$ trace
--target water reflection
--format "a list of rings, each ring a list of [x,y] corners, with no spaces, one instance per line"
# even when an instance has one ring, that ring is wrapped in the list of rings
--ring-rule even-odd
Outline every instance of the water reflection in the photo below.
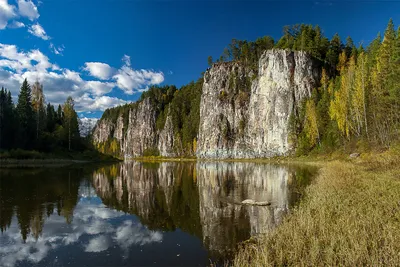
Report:
[[[197,167],[200,203],[200,215],[204,242],[211,251],[216,251],[222,254],[234,248],[237,242],[247,239],[251,236],[261,233],[265,233],[269,231],[279,223],[282,217],[288,210],[290,201],[288,191],[288,185],[290,173],[287,168],[280,166],[245,163],[199,163]],[[237,205],[245,199],[251,199],[257,201],[267,201],[273,204],[270,206],[249,206]]]
[[[226,260],[238,243],[254,235],[271,231],[281,221],[282,217],[297,200],[302,189],[309,180],[312,171],[307,168],[249,163],[206,162],[190,163],[176,163],[172,162],[154,163],[127,162],[99,168],[45,170],[33,171],[0,171],[0,226],[2,233],[0,237],[0,266],[31,265],[104,265],[206,265],[210,260]],[[271,206],[245,206],[237,204],[246,199],[272,202]]]

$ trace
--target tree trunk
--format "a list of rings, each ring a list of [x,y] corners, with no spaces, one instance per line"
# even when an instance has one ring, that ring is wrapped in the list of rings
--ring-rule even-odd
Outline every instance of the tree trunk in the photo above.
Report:
[[[39,129],[39,123],[40,117],[39,110],[37,110],[37,140],[39,136],[38,137]]]
[[[367,138],[368,139],[369,139],[368,130],[367,116],[366,109],[366,101],[365,90],[364,75],[365,77],[364,68],[364,59],[363,57],[362,64],[362,79],[363,97],[363,103],[364,115],[365,127]]]

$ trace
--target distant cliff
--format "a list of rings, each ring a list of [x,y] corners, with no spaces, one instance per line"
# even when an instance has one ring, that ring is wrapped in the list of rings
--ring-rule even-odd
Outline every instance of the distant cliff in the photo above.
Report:
[[[231,63],[215,64],[205,75],[203,90],[200,106],[200,120],[197,156],[201,158],[251,158],[268,157],[288,154],[292,148],[290,143],[288,129],[290,116],[300,105],[302,99],[311,96],[311,92],[319,80],[319,69],[316,63],[306,52],[293,52],[286,50],[268,50],[261,56],[258,66],[258,73],[246,72],[245,68],[239,63]]]
[[[144,95],[141,100],[110,116],[110,111],[98,122],[93,132],[93,142],[97,148],[103,152],[124,157],[133,157],[155,155],[170,157],[195,155],[200,158],[255,158],[289,154],[293,149],[289,136],[289,120],[291,115],[296,115],[302,100],[311,96],[311,90],[317,86],[321,72],[317,62],[307,52],[294,52],[287,50],[274,49],[266,51],[261,55],[256,69],[247,67],[244,61],[217,63],[205,72],[200,91],[193,90],[189,95],[189,89],[185,88],[178,90],[163,89],[162,93]],[[197,96],[200,100],[194,101]]]

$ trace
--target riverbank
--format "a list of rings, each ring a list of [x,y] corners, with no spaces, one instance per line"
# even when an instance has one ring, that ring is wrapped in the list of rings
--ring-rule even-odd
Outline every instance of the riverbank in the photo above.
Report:
[[[105,155],[93,150],[87,150],[80,152],[59,151],[52,153],[46,153],[28,150],[18,150],[2,151],[0,154],[0,168],[25,168],[48,167],[62,167],[74,164],[83,164],[105,162],[103,163],[112,162],[118,162],[121,161],[108,155]]]
[[[312,164],[320,167],[319,173],[307,190],[304,198],[297,208],[285,218],[283,223],[270,233],[245,242],[235,257],[234,266],[330,266],[334,265],[355,266],[398,266],[400,259],[400,202],[400,147],[381,153],[361,154],[360,158],[350,159],[346,157],[342,159],[328,160],[319,158],[297,159],[301,161],[312,161]]]

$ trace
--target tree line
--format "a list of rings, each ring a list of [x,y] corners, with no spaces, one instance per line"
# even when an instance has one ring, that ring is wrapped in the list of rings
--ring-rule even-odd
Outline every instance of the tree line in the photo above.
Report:
[[[167,117],[170,116],[172,122],[174,134],[174,150],[177,155],[186,156],[193,156],[196,150],[198,129],[200,120],[200,101],[202,89],[203,79],[199,78],[196,82],[192,82],[179,88],[173,85],[156,86],[152,86],[145,92],[143,92],[140,98],[137,102],[123,105],[105,110],[101,119],[115,123],[120,116],[123,119],[124,135],[128,127],[128,120],[130,111],[137,108],[138,104],[147,98],[156,109],[156,127],[159,132],[164,128]],[[97,149],[103,153],[115,156],[120,156],[119,145],[118,140],[111,138],[104,143],[97,144]],[[156,156],[160,153],[157,148],[150,148],[143,152],[145,156]],[[113,132],[109,135],[113,136]]]
[[[72,97],[68,97],[63,105],[58,105],[57,109],[50,103],[46,104],[43,89],[43,85],[37,81],[31,86],[26,79],[22,83],[16,104],[13,103],[13,99],[10,91],[4,88],[0,89],[0,150],[18,149],[31,150],[37,150],[45,152],[51,152],[57,149],[77,150],[82,149],[82,145],[79,134],[78,117],[74,107],[74,101]]]
[[[299,154],[305,154],[313,149],[328,150],[335,149],[339,145],[355,144],[359,147],[369,148],[374,147],[383,147],[388,148],[400,139],[400,27],[396,31],[392,20],[390,20],[384,33],[383,40],[380,34],[365,48],[361,45],[357,48],[347,39],[346,45],[338,45],[337,59],[330,57],[329,50],[325,57],[328,62],[322,70],[320,86],[314,89],[311,98],[304,101],[296,120],[294,115],[291,122],[293,137]],[[335,35],[335,43],[341,44],[339,37]]]
[[[388,147],[400,139],[400,28],[396,30],[391,19],[383,37],[379,34],[367,47],[356,46],[350,36],[343,43],[338,33],[328,40],[319,26],[301,24],[284,27],[282,36],[276,43],[271,36],[265,36],[252,41],[233,39],[215,62],[236,61],[242,64],[256,75],[258,71],[258,62],[264,51],[273,48],[307,52],[319,63],[321,80],[313,90],[310,98],[303,101],[300,106],[295,108],[289,122],[290,139],[299,155],[318,150],[333,151],[339,147],[354,144],[368,148],[373,147]],[[157,129],[162,130],[168,113],[172,118],[176,142],[174,143],[176,154],[184,156],[193,156],[196,150],[197,139],[200,117],[199,113],[203,79],[202,78],[178,89],[174,86],[153,86],[147,92],[143,93],[139,102],[148,97],[157,107]],[[106,110],[102,118],[111,118],[114,122],[121,113],[127,126],[129,109],[136,107],[137,103],[133,103],[124,106]],[[110,141],[102,151],[106,153],[116,147]],[[214,63],[211,55],[207,59],[211,68]]]

